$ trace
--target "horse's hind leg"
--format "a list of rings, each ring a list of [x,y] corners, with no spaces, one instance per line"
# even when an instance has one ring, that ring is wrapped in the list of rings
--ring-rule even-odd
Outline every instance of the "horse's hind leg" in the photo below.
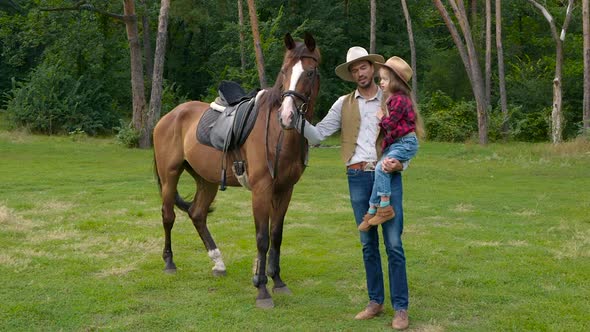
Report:
[[[218,249],[216,244],[207,227],[207,216],[209,208],[217,193],[218,185],[211,183],[205,181],[193,172],[190,169],[189,171],[197,180],[197,190],[194,201],[189,211],[189,215],[196,229],[208,252],[208,255],[214,264],[212,270],[213,276],[224,276],[226,273],[226,268],[222,258],[221,251]]]
[[[173,255],[171,241],[171,233],[175,220],[174,206],[176,193],[176,188],[180,174],[182,170],[180,169],[175,172],[169,173],[162,178],[163,174],[159,174],[160,178],[162,181],[162,220],[165,233],[165,244],[162,257],[165,262],[165,272],[172,273],[176,272],[176,266],[173,260]]]
[[[268,257],[267,275],[273,279],[273,292],[277,294],[291,294],[291,292],[287,286],[282,280],[280,276],[280,251],[282,240],[284,220],[291,197],[293,188],[291,188],[284,192],[274,194],[272,200],[271,217],[270,215],[271,225],[270,234],[271,240],[271,244]]]

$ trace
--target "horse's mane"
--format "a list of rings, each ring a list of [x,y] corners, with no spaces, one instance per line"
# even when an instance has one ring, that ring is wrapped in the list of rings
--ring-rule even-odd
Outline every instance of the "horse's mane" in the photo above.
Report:
[[[284,56],[283,67],[292,67],[298,61],[303,57],[308,57],[316,59],[319,64],[321,58],[321,54],[318,48],[316,47],[313,52],[309,51],[309,50],[303,42],[296,42],[296,47],[292,49],[287,51]],[[281,77],[283,68],[281,70],[278,74],[274,86],[268,89],[264,96],[266,96],[265,100],[271,108],[280,106],[282,99],[282,81]]]

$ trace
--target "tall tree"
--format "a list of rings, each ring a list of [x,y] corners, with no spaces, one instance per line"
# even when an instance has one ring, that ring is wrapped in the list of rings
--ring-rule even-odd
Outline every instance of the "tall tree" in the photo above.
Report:
[[[258,20],[255,2],[255,0],[247,0],[248,5],[250,20],[252,31],[255,54],[257,62],[257,67],[259,76],[260,88],[266,88],[267,84],[266,80],[265,73],[264,59],[262,51],[258,26]]]
[[[237,0],[239,26],[240,52],[241,68],[242,73],[244,72],[246,67],[245,48],[245,39],[244,24],[243,5],[242,0]]]
[[[554,144],[560,143],[562,140],[563,124],[563,113],[562,108],[563,104],[562,97],[562,83],[563,61],[564,57],[563,52],[563,44],[568,26],[572,16],[574,0],[568,0],[568,4],[564,21],[560,34],[558,34],[554,18],[544,6],[534,0],[529,0],[530,3],[540,10],[543,15],[549,23],[552,36],[555,42],[556,48],[555,76],[553,82],[553,100],[551,116],[552,122],[551,135],[551,139]]]
[[[485,92],[486,104],[490,106],[491,92],[491,73],[492,51],[492,36],[491,27],[492,23],[491,14],[491,0],[485,0],[485,17],[486,15],[485,24]]]
[[[500,100],[502,115],[502,133],[504,140],[508,140],[508,118],[507,101],[506,90],[505,75],[504,56],[502,38],[502,17],[501,0],[495,0],[495,18],[496,44],[497,54],[498,70],[499,86]]]
[[[434,4],[441,15],[445,23],[451,34],[453,40],[458,49],[471,84],[477,108],[479,144],[488,144],[487,106],[485,95],[483,78],[479,64],[478,57],[473,40],[470,26],[468,22],[465,7],[462,0],[449,0],[451,7],[463,33],[464,43],[449,14],[441,0],[433,0]]]
[[[418,83],[416,63],[417,63],[416,58],[416,51],[413,31],[411,17],[408,8],[406,0],[401,0],[401,2],[406,22],[406,29],[407,29],[411,55],[411,64],[413,72],[412,83],[412,96],[417,103],[417,95]]]
[[[376,51],[376,0],[370,0],[370,41],[369,45],[370,53],[374,54]]]
[[[124,0],[124,10],[126,30],[130,49],[131,75],[131,79],[133,104],[133,113],[132,120],[134,128],[139,132],[145,134],[144,128],[147,118],[147,108],[145,94],[141,48],[139,41],[137,21],[137,17],[135,13],[135,9],[134,0]]]
[[[583,30],[583,37],[584,67],[584,84],[583,107],[583,128],[586,135],[590,135],[590,3],[589,5],[590,0],[582,0]]]
[[[143,46],[144,55],[145,61],[145,69],[147,74],[148,84],[149,85],[150,80],[149,78],[153,71],[153,56],[151,44],[151,40],[149,24],[148,9],[147,5],[146,0],[140,0],[140,3],[143,9],[143,15],[141,15],[142,24]]]
[[[166,48],[168,28],[168,16],[170,4],[170,0],[161,0],[161,5],[159,18],[158,31],[156,43],[155,60],[152,80],[152,84],[150,100],[150,106],[147,118],[147,122],[141,135],[139,144],[141,148],[147,148],[152,146],[152,132],[158,119],[160,118],[162,101],[163,81],[163,72]]]
[[[475,26],[477,23],[477,17],[478,12],[477,8],[478,8],[477,4],[477,0],[469,0],[470,5],[471,21],[471,25]]]

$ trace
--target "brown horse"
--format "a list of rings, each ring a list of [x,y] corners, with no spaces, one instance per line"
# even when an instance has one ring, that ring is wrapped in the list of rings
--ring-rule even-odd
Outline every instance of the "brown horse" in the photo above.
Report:
[[[304,170],[307,151],[307,141],[297,130],[291,130],[304,117],[308,120],[312,118],[314,104],[319,91],[319,70],[320,53],[312,36],[306,33],[304,42],[295,42],[289,33],[284,38],[286,50],[281,70],[273,87],[261,91],[257,97],[258,114],[251,133],[236,153],[224,153],[198,141],[195,134],[199,121],[210,105],[204,102],[194,101],[181,104],[163,117],[155,127],[153,134],[156,173],[162,197],[162,217],[165,236],[163,256],[167,273],[176,271],[171,242],[171,232],[175,219],[174,205],[187,212],[204,244],[214,265],[213,275],[225,275],[226,269],[220,252],[207,227],[207,214],[219,188],[222,163],[232,166],[237,152],[246,163],[246,169],[251,195],[257,245],[257,256],[254,268],[253,284],[258,290],[256,305],[263,308],[269,308],[275,306],[266,287],[268,274],[273,280],[273,292],[291,294],[280,276],[280,252],[284,219],[292,194],[293,188],[300,178]],[[189,203],[182,200],[178,194],[177,187],[180,175],[185,170],[195,179],[197,189],[193,201]],[[232,170],[227,168],[227,186],[241,186]]]

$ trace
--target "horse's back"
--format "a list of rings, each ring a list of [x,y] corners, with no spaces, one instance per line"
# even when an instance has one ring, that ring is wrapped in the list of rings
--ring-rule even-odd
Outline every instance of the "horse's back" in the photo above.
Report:
[[[163,116],[156,125],[153,132],[153,136],[154,152],[157,163],[165,162],[169,164],[176,164],[184,161],[184,146],[185,136],[189,135],[194,136],[196,126],[204,113],[210,105],[199,101],[190,101],[179,105],[171,111]]]
[[[199,101],[191,101],[180,104],[171,111],[162,117],[154,129],[154,142],[163,136],[169,140],[171,134],[185,133],[192,125],[196,124],[210,105]]]

